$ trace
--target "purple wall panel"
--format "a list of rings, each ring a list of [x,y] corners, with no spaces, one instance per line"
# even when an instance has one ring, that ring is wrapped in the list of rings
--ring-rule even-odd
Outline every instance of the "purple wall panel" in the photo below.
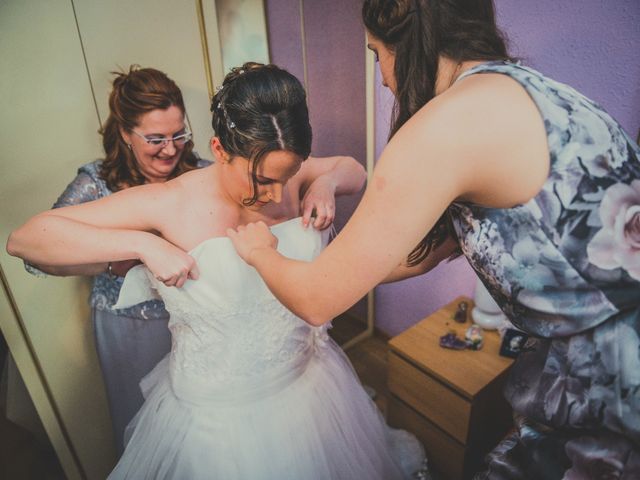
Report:
[[[287,70],[294,75],[302,82],[304,82],[303,49],[301,38],[301,26],[298,0],[265,0],[265,6],[270,56],[271,62]]]
[[[511,53],[522,59],[524,63],[561,82],[569,84],[588,97],[598,102],[636,139],[640,125],[640,0],[583,0],[570,2],[553,0],[519,1],[507,0],[496,0],[498,23],[510,40]]]

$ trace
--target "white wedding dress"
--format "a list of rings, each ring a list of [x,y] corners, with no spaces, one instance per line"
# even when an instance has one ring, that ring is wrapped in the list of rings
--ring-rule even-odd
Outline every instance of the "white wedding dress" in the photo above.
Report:
[[[122,308],[153,297],[162,299],[171,315],[172,351],[140,382],[146,401],[128,427],[125,436],[126,450],[108,479],[263,480],[387,480],[407,478],[420,467],[425,453],[416,438],[406,432],[388,428],[379,412],[362,387],[344,353],[327,335],[327,326],[313,327],[297,317],[276,300],[255,270],[241,260],[227,236],[205,240],[190,252],[199,266],[200,279],[190,280],[181,288],[167,287],[156,281],[144,265],[134,268],[127,275],[116,307]],[[326,243],[326,235],[311,228],[305,230],[299,217],[270,227],[279,240],[278,250],[287,257],[309,261],[316,257]]]

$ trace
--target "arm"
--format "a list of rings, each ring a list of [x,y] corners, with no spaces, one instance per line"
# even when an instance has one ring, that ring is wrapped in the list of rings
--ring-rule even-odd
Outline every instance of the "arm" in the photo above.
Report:
[[[51,266],[39,264],[40,265],[27,264],[47,274],[58,276],[92,276],[101,274],[109,271],[109,262],[104,263],[88,264],[73,266]],[[110,273],[115,276],[125,277],[128,270],[141,263],[137,260],[110,261],[111,265]]]
[[[57,276],[92,276],[107,272],[108,266],[108,262],[73,266],[52,266],[41,264],[30,263],[25,260],[25,264],[47,274]],[[28,267],[27,269],[30,273],[34,273]]]
[[[54,209],[85,203],[99,199],[101,197],[98,177],[98,168],[95,162],[87,165],[80,168],[77,175],[72,182],[68,185],[52,207]],[[43,272],[49,274],[59,276],[85,275],[90,276],[101,274],[108,270],[113,274],[119,276],[124,276],[129,269],[139,262],[131,260],[117,262],[111,262],[111,267],[109,270],[109,263],[100,263],[80,265],[66,266],[35,265],[25,261],[25,267],[28,272],[35,274]]]
[[[464,80],[427,104],[402,127],[385,148],[361,202],[346,226],[334,240],[312,263],[284,259],[274,248],[268,230],[257,223],[229,233],[240,254],[258,270],[275,296],[298,316],[315,326],[328,321],[351,306],[369,290],[383,280],[396,268],[453,201],[466,201],[497,208],[506,208],[527,201],[537,193],[547,177],[549,162],[544,125],[535,106],[524,90],[511,79],[494,75],[477,75]]]
[[[54,204],[53,209],[80,204],[96,200],[100,197],[100,192],[95,176],[97,172],[95,164],[89,164],[80,168],[75,178],[70,182]],[[37,274],[42,272],[53,275],[59,276],[82,275],[96,275],[104,272],[108,267],[108,263],[101,263],[72,266],[53,266],[40,264],[36,265],[25,261],[25,268],[30,273]]]
[[[115,261],[135,259],[143,261],[155,275],[167,284],[181,286],[188,277],[197,278],[197,269],[192,258],[176,246],[149,232],[155,230],[162,232],[164,215],[170,215],[175,202],[175,188],[168,184],[146,185],[127,189],[96,201],[52,210],[37,215],[11,234],[7,243],[7,252],[33,263],[47,265],[51,267],[97,264]]]
[[[315,209],[316,219],[313,226],[319,229],[324,229],[331,225],[335,217],[335,196],[344,195],[360,192],[366,180],[366,171],[354,158],[341,156],[319,158],[309,157],[302,165],[300,171],[297,175],[300,186],[299,194],[304,225],[307,226]]]
[[[448,237],[443,244],[435,249],[421,262],[417,265],[411,266],[407,266],[406,259],[391,272],[387,276],[381,283],[390,283],[421,275],[430,271],[438,265],[439,263],[448,258],[455,252],[458,247],[457,241],[451,237]]]

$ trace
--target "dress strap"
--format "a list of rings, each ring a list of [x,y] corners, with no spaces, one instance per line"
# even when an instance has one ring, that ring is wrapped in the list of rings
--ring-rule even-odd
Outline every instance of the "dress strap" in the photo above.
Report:
[[[501,60],[491,61],[482,63],[471,68],[459,75],[453,83],[455,84],[462,79],[470,75],[478,73],[494,72],[505,71],[498,68],[501,67],[506,67],[512,65],[519,65],[519,61],[515,63]]]

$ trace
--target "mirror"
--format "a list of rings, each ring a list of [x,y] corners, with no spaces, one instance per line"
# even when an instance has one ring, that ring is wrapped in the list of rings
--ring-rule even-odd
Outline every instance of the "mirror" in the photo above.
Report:
[[[233,67],[238,66],[249,60],[264,63],[269,63],[269,50],[266,19],[265,18],[264,5],[262,0],[215,0],[217,22],[221,49],[223,74],[227,72]]]

